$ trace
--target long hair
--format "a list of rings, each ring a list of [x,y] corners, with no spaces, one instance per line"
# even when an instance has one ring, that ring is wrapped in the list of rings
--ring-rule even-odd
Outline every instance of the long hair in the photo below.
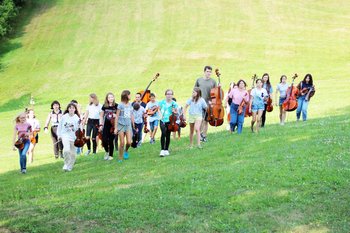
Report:
[[[97,95],[94,93],[92,93],[88,96],[91,98],[97,101],[97,104],[94,105],[98,106],[99,105],[99,101]],[[90,102],[89,105],[92,105],[93,103],[94,102]]]
[[[105,108],[109,107],[109,105],[108,96],[111,95],[114,97],[114,94],[110,92],[108,94],[107,92],[104,103],[104,107],[107,107]],[[114,100],[112,104],[113,104],[114,107],[115,103],[115,97]]]
[[[80,119],[80,114],[78,112],[76,104],[75,104],[72,102],[70,102],[67,106],[67,107],[63,114],[69,113],[69,108],[73,106],[75,109],[74,115],[75,113]]]
[[[197,102],[201,97],[201,89],[198,87],[194,87],[194,89],[193,90],[198,94],[194,97],[192,97],[192,101]]]
[[[310,81],[309,79],[309,83],[312,87],[313,83],[313,79],[311,74],[306,74],[302,82],[303,82],[303,85],[307,84],[306,83],[306,78],[309,77]]]
[[[123,90],[121,94],[121,102],[126,103],[128,103],[129,99],[130,91],[128,90]]]
[[[263,77],[264,78],[266,76],[268,78],[266,82],[266,88],[269,94],[269,92],[271,87],[269,74],[268,73],[264,73],[262,77],[262,81],[264,85]]]
[[[20,123],[20,118],[23,114],[24,115],[26,119],[27,117],[27,116],[26,112],[23,112],[18,115],[17,116],[15,119],[16,124],[17,123]]]

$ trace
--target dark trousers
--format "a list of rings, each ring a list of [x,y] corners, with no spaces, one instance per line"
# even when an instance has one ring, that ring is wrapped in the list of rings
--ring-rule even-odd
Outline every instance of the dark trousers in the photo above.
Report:
[[[113,157],[114,149],[114,145],[117,151],[118,149],[118,137],[114,135],[115,134],[110,132],[111,128],[111,125],[105,124],[104,128],[103,129],[103,146],[105,150],[105,152],[108,152],[109,154],[109,156]]]
[[[161,150],[168,150],[169,148],[170,142],[171,136],[170,138],[171,132],[168,128],[169,124],[170,124],[169,122],[165,123],[161,121],[160,120],[161,136]]]
[[[266,115],[267,105],[267,104],[264,105],[264,109],[261,120],[261,127],[264,127],[266,119]]]
[[[96,139],[98,131],[97,125],[98,127],[99,123],[99,119],[88,119],[87,126],[86,136],[90,137],[91,135],[91,138],[93,145],[93,153],[96,153],[97,146]],[[91,142],[89,138],[86,142],[88,150],[91,150]],[[91,134],[91,132],[92,133],[92,137]]]
[[[51,129],[51,138],[53,143],[54,155],[57,156],[59,155],[59,151],[62,152],[63,150],[63,146],[62,141],[58,142],[57,129],[59,128],[56,126],[52,126]]]
[[[138,139],[137,137],[138,142],[141,142],[142,140],[142,132],[144,124],[143,123],[137,124],[139,123],[135,123],[136,130],[137,128],[138,130]],[[133,128],[133,135],[137,133],[136,132]]]

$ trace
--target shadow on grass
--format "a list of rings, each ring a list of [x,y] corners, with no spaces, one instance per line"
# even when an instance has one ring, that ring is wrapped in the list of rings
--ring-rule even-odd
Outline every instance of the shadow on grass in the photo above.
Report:
[[[48,0],[50,1],[42,0],[29,0],[21,7],[20,12],[16,20],[16,25],[14,25],[14,32],[4,39],[0,40],[0,72],[2,72],[6,69],[7,65],[2,62],[2,58],[7,54],[16,50],[22,47],[22,44],[16,40],[20,38],[25,34],[25,27],[30,23],[32,19],[39,16],[44,13],[56,4],[57,0]]]
[[[0,175],[2,186],[0,193],[0,221],[4,227],[12,231],[19,231],[60,232],[64,231],[99,232],[107,231],[182,232],[286,232],[300,229],[317,230],[321,229],[336,232],[346,232],[350,231],[349,202],[349,151],[343,148],[349,148],[349,128],[348,109],[344,109],[344,115],[310,120],[306,122],[293,122],[282,127],[278,125],[268,125],[259,135],[250,133],[245,127],[243,135],[231,135],[225,131],[209,135],[209,141],[203,150],[183,150],[188,142],[187,138],[179,142],[172,142],[172,156],[161,159],[157,155],[159,151],[158,145],[144,145],[139,149],[130,151],[131,159],[120,164],[115,161],[108,162],[102,160],[102,154],[86,157],[79,157],[73,171],[69,173],[61,172],[63,161],[30,168],[27,175],[20,175],[17,170]]]

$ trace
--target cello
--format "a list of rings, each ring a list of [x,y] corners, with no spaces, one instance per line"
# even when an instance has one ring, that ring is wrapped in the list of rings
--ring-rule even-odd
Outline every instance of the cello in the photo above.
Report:
[[[180,125],[176,124],[177,118],[176,114],[173,110],[172,112],[172,114],[169,118],[169,122],[170,122],[168,126],[168,130],[172,132],[177,132],[179,128],[179,126]],[[174,105],[172,105],[172,109],[174,109]]]
[[[86,141],[85,134],[85,129],[81,130],[79,126],[79,129],[75,132],[76,138],[74,142],[74,146],[77,147],[83,147]]]
[[[150,92],[149,88],[154,81],[156,81],[160,74],[158,73],[156,73],[156,74],[148,85],[145,90],[142,90],[138,92],[141,94],[141,102],[145,103],[146,104],[150,101],[150,97],[151,91]],[[149,129],[147,127],[147,116],[145,116],[144,119],[144,133],[148,133],[149,131]]]
[[[268,112],[272,112],[273,110],[272,98],[269,96],[267,100],[267,106],[266,111]]]
[[[292,83],[290,87],[288,87],[287,92],[286,100],[283,102],[282,106],[285,111],[292,111],[296,110],[298,106],[297,97],[299,92],[298,88],[294,86],[294,81],[298,76],[299,75],[295,74],[294,75],[292,78]]]
[[[217,70],[216,68],[215,72],[219,82],[217,87],[212,88],[210,92],[211,102],[208,107],[207,109],[208,115],[208,121],[211,126],[216,126],[214,127],[220,126],[223,124],[224,120],[224,109],[222,105],[222,102],[224,94],[223,90],[221,89],[220,82],[220,77],[221,75],[218,68]]]
[[[250,104],[250,94],[252,90],[255,86],[255,80],[257,79],[257,75],[255,73],[252,78],[252,88],[248,90],[249,99],[248,102],[245,112],[245,117],[249,117],[253,115],[251,114],[253,113],[249,112]]]

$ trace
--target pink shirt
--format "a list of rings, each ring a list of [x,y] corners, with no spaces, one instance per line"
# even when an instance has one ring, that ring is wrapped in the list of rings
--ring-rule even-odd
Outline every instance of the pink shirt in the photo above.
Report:
[[[231,98],[232,98],[232,103],[239,105],[240,105],[243,99],[248,102],[249,100],[249,96],[247,91],[246,90],[242,91],[241,92],[239,88],[233,88],[229,94],[228,96]]]
[[[18,133],[18,137],[20,137],[24,134],[28,133],[32,131],[31,126],[28,122],[26,122],[22,124],[21,123],[17,123],[15,127],[15,129],[16,129]]]

